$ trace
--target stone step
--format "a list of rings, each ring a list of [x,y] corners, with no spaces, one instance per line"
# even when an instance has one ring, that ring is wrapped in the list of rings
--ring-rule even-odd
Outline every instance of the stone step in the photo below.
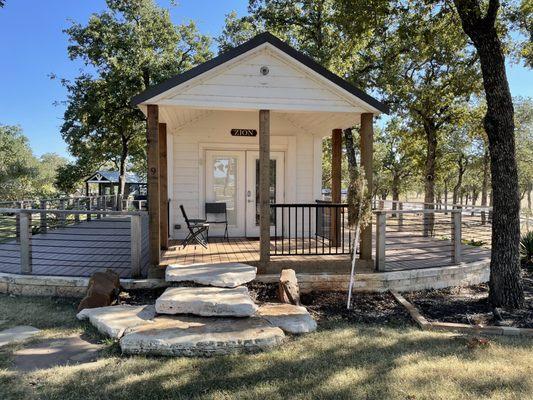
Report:
[[[233,288],[249,282],[255,279],[257,270],[256,267],[241,263],[228,263],[208,264],[195,264],[189,265],[173,264],[166,267],[165,278],[167,282],[183,282],[188,281],[203,285]]]
[[[120,344],[123,354],[144,354],[170,356],[204,356],[221,355],[242,352],[255,352],[269,349],[282,343],[284,338],[283,330],[272,326],[264,319],[255,317],[249,318],[212,318],[183,316],[175,317],[164,316],[156,318],[153,324],[141,326],[122,337]]]
[[[111,306],[87,309],[82,310],[76,315],[79,320],[88,319],[92,325],[96,327],[98,331],[113,338],[120,338],[128,329],[150,323],[156,315],[154,305],[144,306],[120,305],[115,306]]]
[[[204,287],[172,287],[166,289],[164,293],[156,300],[156,312],[162,314],[192,314],[200,316],[212,316],[247,317],[251,316],[256,312],[258,308],[250,297],[246,287],[228,288]]]
[[[267,303],[260,306],[256,315],[265,319],[273,325],[281,328],[284,332],[294,334],[300,334],[312,332],[316,330],[317,326],[316,322],[309,313],[305,307],[288,304],[274,303]]]

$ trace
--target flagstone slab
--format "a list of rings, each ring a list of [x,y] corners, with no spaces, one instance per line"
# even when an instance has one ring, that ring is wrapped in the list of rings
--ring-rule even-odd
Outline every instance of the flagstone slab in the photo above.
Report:
[[[200,316],[212,316],[247,317],[251,316],[256,312],[258,308],[251,298],[246,287],[228,288],[204,287],[173,287],[167,289],[156,301],[155,305],[157,313],[164,314],[192,314]]]
[[[166,269],[165,276],[166,282],[184,282],[188,281],[203,285],[233,288],[252,281],[256,278],[257,268],[243,263],[221,263],[217,264],[201,264],[183,265],[177,264],[169,265]]]
[[[265,319],[273,325],[279,327],[285,332],[293,334],[300,334],[312,332],[316,330],[317,326],[316,322],[309,313],[305,307],[288,304],[268,303],[260,307],[256,315]]]
[[[165,316],[156,318],[154,323],[136,328],[122,337],[120,344],[123,354],[137,354],[171,356],[205,356],[222,355],[243,352],[255,352],[270,349],[282,343],[285,336],[282,330],[269,324],[266,320],[257,317],[247,318],[213,318],[182,316]]]
[[[60,338],[46,339],[35,344],[27,346],[13,353],[13,362],[16,369],[23,371],[30,371],[50,368],[59,366],[86,363],[91,362],[97,359],[99,350],[104,346],[88,342],[80,337],[78,333],[64,338]]]
[[[85,319],[89,319],[90,323],[98,329],[98,331],[113,338],[120,338],[128,329],[151,323],[156,314],[154,306],[143,306],[121,305],[112,306],[88,309],[84,309],[77,314],[77,318],[81,320]]]
[[[30,326],[17,326],[12,328],[11,328],[0,331],[0,347],[13,343],[20,342],[25,340],[40,332],[40,330],[34,327]]]

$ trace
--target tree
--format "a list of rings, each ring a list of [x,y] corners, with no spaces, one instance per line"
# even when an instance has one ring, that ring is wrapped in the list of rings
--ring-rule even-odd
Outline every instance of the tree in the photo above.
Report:
[[[25,197],[32,192],[32,179],[38,174],[38,163],[33,155],[27,138],[23,135],[22,130],[19,126],[0,125],[0,161],[0,191],[2,200],[19,200]]]
[[[34,192],[36,196],[47,198],[55,197],[58,193],[58,189],[55,185],[56,176],[60,168],[67,164],[67,160],[55,153],[46,153],[39,157],[37,175],[33,181]]]
[[[517,31],[524,37],[524,40],[517,42],[517,53],[518,58],[523,60],[526,66],[533,68],[533,3],[529,0],[523,0],[517,4],[513,3],[507,6],[507,16],[515,29]]]
[[[57,169],[67,161],[63,158],[53,153],[47,153],[38,158],[34,156],[30,147],[28,139],[23,133],[21,128],[17,126],[0,125],[0,166],[0,192],[1,196],[0,200],[21,200],[41,196],[54,196],[57,192],[53,184]]]
[[[218,46],[219,53],[221,53],[231,49],[247,41],[265,30],[263,23],[252,16],[246,16],[241,18],[237,17],[237,12],[233,11],[225,16],[225,24],[222,32],[216,39]]]
[[[512,308],[523,307],[524,297],[520,274],[519,254],[520,222],[519,218],[520,206],[518,187],[518,174],[515,151],[514,120],[514,112],[512,99],[506,75],[505,58],[497,25],[497,17],[500,6],[499,0],[489,0],[485,2],[478,0],[453,0],[460,18],[464,32],[471,39],[479,57],[487,106],[487,110],[484,120],[484,126],[488,137],[491,162],[493,209],[491,264],[489,300],[494,307],[506,306]]]
[[[390,186],[393,203],[393,209],[397,209],[397,203],[400,199],[400,194],[407,187],[408,179],[412,176],[416,169],[415,162],[415,154],[416,144],[412,142],[416,140],[406,126],[401,124],[400,119],[394,118],[387,124],[382,135],[377,138],[378,141],[384,144],[385,150],[383,158],[377,162],[382,164],[384,169],[390,174]]]
[[[99,14],[93,14],[85,26],[75,23],[66,30],[71,44],[68,49],[70,60],[81,59],[91,72],[82,73],[74,82],[63,82],[69,92],[62,133],[71,153],[80,160],[80,173],[85,173],[91,165],[93,168],[110,161],[116,165],[120,173],[119,195],[124,193],[125,175],[130,158],[145,159],[144,116],[140,110],[129,105],[131,98],[148,87],[178,73],[182,72],[211,57],[208,38],[198,33],[194,23],[176,26],[172,23],[168,11],[157,7],[153,0],[107,0],[108,10]],[[73,169],[62,169],[65,182],[74,182]]]
[[[531,213],[532,209],[533,173],[533,100],[530,98],[517,98],[515,101],[515,121],[516,143],[516,153],[519,182],[519,189],[521,194],[521,198],[526,197],[526,204],[528,212]]]
[[[384,51],[398,53],[400,48],[408,48],[395,61],[384,67],[379,86],[384,88],[392,106],[402,117],[410,122],[413,132],[420,132],[425,139],[424,184],[424,201],[426,208],[434,208],[435,198],[435,182],[437,178],[439,147],[448,125],[454,124],[462,107],[479,88],[479,70],[475,62],[475,57],[469,49],[460,29],[454,28],[457,24],[456,18],[449,8],[421,1],[410,2],[408,11],[399,13],[397,35]],[[427,214],[425,230],[428,235],[433,229],[432,214]]]

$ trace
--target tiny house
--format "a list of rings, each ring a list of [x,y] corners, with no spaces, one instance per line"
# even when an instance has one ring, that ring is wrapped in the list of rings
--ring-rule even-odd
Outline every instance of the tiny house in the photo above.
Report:
[[[260,237],[262,245],[261,260],[268,263],[270,237],[276,234],[273,221],[279,220],[278,211],[270,211],[271,204],[311,204],[322,197],[322,140],[332,134],[334,150],[332,193],[332,201],[340,203],[340,167],[342,130],[361,123],[362,163],[371,177],[372,163],[373,117],[387,111],[386,106],[331,72],[269,33],[263,33],[226,53],[149,89],[135,97],[132,102],[147,115],[148,137],[148,190],[152,260],[155,265],[158,261],[157,249],[168,247],[168,239],[181,239],[188,233],[178,206],[183,205],[189,216],[203,217],[205,202],[223,202],[227,205],[230,235],[234,237]],[[311,219],[297,228],[302,232],[310,229]],[[209,234],[221,234],[214,225]]]

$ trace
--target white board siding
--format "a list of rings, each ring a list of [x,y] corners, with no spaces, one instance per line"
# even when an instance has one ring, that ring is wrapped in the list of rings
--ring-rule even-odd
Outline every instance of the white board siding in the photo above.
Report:
[[[294,60],[287,60],[283,59],[272,51],[266,48],[254,52],[227,66],[219,68],[215,71],[169,91],[156,101],[159,104],[217,108],[215,106],[249,109],[294,110],[348,112],[359,112],[363,109],[338,92],[333,90],[331,86],[320,82],[303,69],[298,67]],[[261,66],[267,66],[270,74],[263,76],[260,72]]]
[[[176,223],[182,226],[181,230],[171,230],[173,238],[183,238],[186,230],[179,208],[180,203],[184,205],[191,218],[203,215],[204,177],[204,160],[205,150],[212,149],[237,150],[258,150],[258,137],[232,137],[229,131],[234,128],[258,129],[258,112],[236,112],[214,111],[186,126],[183,130],[169,124],[168,129],[174,131],[172,137],[173,157],[173,170],[170,176],[173,188],[171,207],[172,229]],[[277,113],[271,113],[271,151],[285,150],[285,201],[304,203],[314,202],[314,178],[316,174],[315,145],[315,137],[299,128]]]

